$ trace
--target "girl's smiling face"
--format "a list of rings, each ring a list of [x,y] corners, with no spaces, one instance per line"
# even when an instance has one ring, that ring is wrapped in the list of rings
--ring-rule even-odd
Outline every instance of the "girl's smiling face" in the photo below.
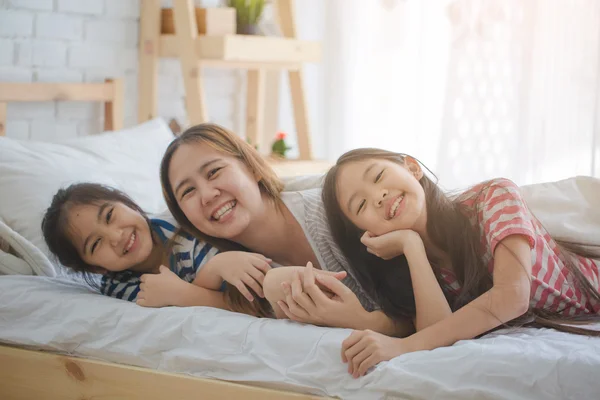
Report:
[[[418,231],[425,228],[425,193],[419,181],[422,177],[423,173],[418,163],[410,157],[406,157],[403,165],[384,159],[370,159],[353,162],[341,166],[339,170],[336,184],[338,204],[346,217],[361,230],[368,231],[377,236],[396,230],[410,229]]]
[[[149,258],[154,246],[151,231],[147,221],[140,213],[119,202],[104,201],[97,204],[74,205],[68,210],[69,236],[80,256],[86,263],[100,267],[108,271],[120,271],[142,267]]]

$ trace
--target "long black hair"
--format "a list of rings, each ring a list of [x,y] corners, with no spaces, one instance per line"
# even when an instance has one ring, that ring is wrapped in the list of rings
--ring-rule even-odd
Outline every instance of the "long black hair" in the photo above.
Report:
[[[414,316],[414,295],[407,262],[403,256],[385,261],[367,252],[365,246],[360,243],[362,232],[342,213],[337,196],[338,173],[341,166],[351,163],[369,159],[384,159],[400,165],[405,165],[407,155],[374,148],[365,148],[350,151],[341,156],[325,177],[322,195],[326,212],[334,239],[358,275],[359,281],[378,301],[385,313],[392,318]],[[427,216],[427,232],[433,243],[449,256],[461,290],[456,296],[444,283],[439,266],[441,261],[429,257],[430,264],[453,311],[457,310],[493,287],[492,276],[484,262],[483,251],[480,241],[479,216],[475,212],[476,224],[472,223],[469,216],[473,212],[465,205],[464,196],[448,197],[439,186],[424,174],[419,181],[425,193]],[[600,316],[593,314],[571,317],[555,312],[530,308],[527,313],[503,326],[518,326],[547,327],[570,333],[600,337],[600,331],[571,326],[575,324],[583,324],[600,321]],[[574,263],[574,256],[595,257],[584,250],[556,241],[565,260],[565,265],[573,274],[576,286],[590,299],[600,302],[600,295]],[[484,184],[476,197],[481,196],[486,185]]]

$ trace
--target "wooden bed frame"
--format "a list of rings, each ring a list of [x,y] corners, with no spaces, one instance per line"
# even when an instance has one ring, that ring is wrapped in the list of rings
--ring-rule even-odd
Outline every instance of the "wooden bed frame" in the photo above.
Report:
[[[52,101],[100,101],[105,103],[105,119],[104,130],[109,131],[122,129],[124,117],[124,88],[122,79],[107,79],[105,83],[0,83],[0,136],[4,136],[6,132],[7,102],[29,102]]]
[[[206,379],[125,365],[56,354],[49,352],[24,349],[0,343],[0,399],[90,399],[95,398],[148,399],[230,399],[234,398],[264,400],[276,399],[291,400],[319,398],[314,396],[212,379]],[[8,102],[36,101],[100,101],[105,103],[105,130],[115,130],[123,128],[124,105],[122,80],[116,79],[100,83],[0,83],[0,137],[6,134],[6,106]]]

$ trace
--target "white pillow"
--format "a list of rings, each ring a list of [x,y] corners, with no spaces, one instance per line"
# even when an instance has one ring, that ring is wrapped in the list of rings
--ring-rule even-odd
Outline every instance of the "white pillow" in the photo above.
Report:
[[[295,191],[302,191],[304,190],[322,187],[325,175],[319,174],[309,175],[290,177],[286,177],[282,178],[284,185],[284,191],[290,192]]]
[[[596,178],[585,176],[576,177],[554,182],[529,185],[521,187],[522,194],[530,209],[554,238],[592,247],[600,247],[600,180]]]
[[[126,192],[148,213],[157,213],[167,209],[162,196],[159,175],[160,162],[166,148],[173,138],[171,131],[163,120],[156,119],[129,129],[53,143],[18,140],[0,137],[0,219],[4,220],[9,227],[41,249],[44,254],[49,255],[41,230],[41,221],[44,213],[58,189],[76,182],[97,182],[113,186]]]

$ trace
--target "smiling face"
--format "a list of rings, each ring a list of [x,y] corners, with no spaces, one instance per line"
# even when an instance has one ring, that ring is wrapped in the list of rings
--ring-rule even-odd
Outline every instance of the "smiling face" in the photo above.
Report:
[[[148,268],[147,263],[154,247],[150,228],[145,218],[138,212],[119,202],[106,201],[96,204],[74,205],[68,210],[69,236],[81,257],[86,263],[100,267],[108,271],[122,271],[128,269],[144,271]]]
[[[414,159],[406,157],[403,165],[386,159],[376,159],[372,158],[348,163],[340,166],[336,183],[338,204],[347,218],[360,229],[368,231],[377,236],[396,230],[410,229],[420,232],[425,230],[426,218],[425,193],[419,181],[424,174],[419,165]]]
[[[246,165],[239,159],[219,151],[204,142],[193,142],[181,145],[174,153],[171,160],[168,178],[178,205],[188,219],[198,230],[207,235],[219,238],[235,241],[243,235],[246,229],[264,210],[264,201],[257,179]]]

